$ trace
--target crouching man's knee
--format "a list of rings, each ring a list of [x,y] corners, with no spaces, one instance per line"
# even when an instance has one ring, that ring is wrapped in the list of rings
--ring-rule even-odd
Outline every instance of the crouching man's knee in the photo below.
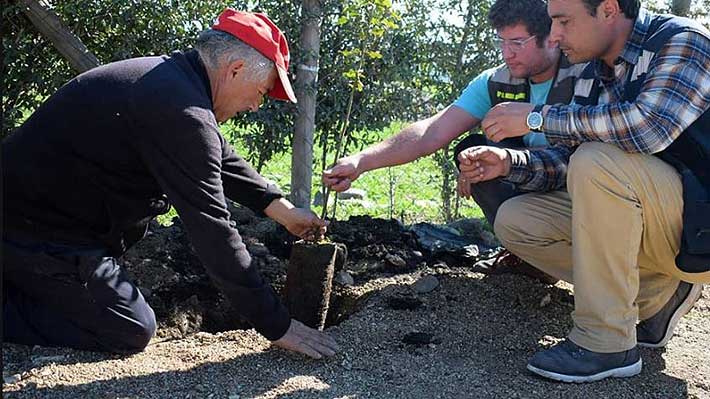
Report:
[[[505,248],[511,249],[524,233],[521,229],[520,223],[524,215],[521,214],[521,209],[516,198],[511,198],[501,204],[496,215],[494,223],[494,233],[498,239]]]
[[[624,169],[634,166],[628,166],[629,155],[617,147],[606,143],[588,142],[580,145],[571,156],[569,161],[567,175],[567,185],[571,194],[576,186],[590,184],[593,179],[598,179],[602,176],[618,175],[623,173]]]
[[[146,303],[144,307],[138,310],[134,309],[134,313],[130,316],[120,316],[123,320],[115,325],[110,333],[105,335],[101,341],[105,349],[110,352],[126,354],[140,352],[144,350],[156,332],[157,326],[155,315],[153,309]]]
[[[157,328],[157,324],[153,310],[147,305],[148,314],[137,324],[136,329],[130,338],[129,336],[126,342],[129,349],[127,350],[138,352],[145,349],[152,338],[155,334]]]

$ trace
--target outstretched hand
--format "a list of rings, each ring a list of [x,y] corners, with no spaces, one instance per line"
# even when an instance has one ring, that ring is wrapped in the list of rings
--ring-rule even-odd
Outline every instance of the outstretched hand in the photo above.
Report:
[[[465,149],[459,154],[460,168],[460,175],[459,179],[467,181],[469,185],[484,181],[506,176],[510,173],[511,161],[509,153],[504,149],[491,146],[476,146]]]
[[[353,157],[346,157],[338,160],[334,166],[329,169],[324,171],[322,180],[324,185],[337,192],[341,192],[349,189],[353,181],[357,179],[362,172],[359,169],[359,162]]]
[[[313,329],[292,318],[289,329],[283,337],[278,340],[273,342],[275,345],[287,350],[301,353],[315,359],[320,359],[324,356],[333,356],[339,349],[336,341],[324,332]]]

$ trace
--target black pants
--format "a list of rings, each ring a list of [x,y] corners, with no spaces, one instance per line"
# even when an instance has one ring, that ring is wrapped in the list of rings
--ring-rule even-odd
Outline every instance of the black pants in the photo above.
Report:
[[[482,210],[491,227],[493,226],[498,209],[502,203],[511,198],[524,193],[515,189],[514,184],[498,179],[486,181],[471,185],[471,194],[474,200]],[[457,168],[459,168],[458,154],[469,147],[478,146],[495,146],[503,148],[524,148],[524,143],[520,137],[506,139],[498,143],[489,142],[483,134],[474,133],[468,136],[456,145],[454,152],[454,158]]]
[[[127,277],[114,258],[105,256],[103,250],[71,247],[53,244],[13,240],[6,238],[3,244],[4,279],[3,330],[4,341],[30,345],[59,346],[79,349],[120,353],[131,353],[143,350],[155,332],[156,324],[154,313],[138,289]]]

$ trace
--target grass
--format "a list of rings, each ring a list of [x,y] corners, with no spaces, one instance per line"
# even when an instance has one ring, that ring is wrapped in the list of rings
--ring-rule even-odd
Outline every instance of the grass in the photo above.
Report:
[[[395,217],[405,224],[410,224],[425,221],[439,223],[445,222],[443,203],[441,196],[442,172],[432,155],[405,165],[371,171],[362,175],[353,183],[352,187],[366,191],[366,197],[362,200],[337,200],[336,219],[343,220],[354,215],[368,215],[381,218]],[[285,153],[277,156],[266,164],[261,174],[267,179],[274,182],[287,194],[290,186],[291,153]],[[483,217],[482,211],[472,200],[460,199],[459,217]],[[380,140],[395,134],[403,127],[403,123],[393,123],[389,127],[370,134]],[[314,165],[312,196],[312,200],[321,189],[321,174],[320,165]],[[172,209],[169,214],[158,217],[161,224],[171,220],[175,213]],[[222,129],[224,134],[228,137],[233,126],[225,125]],[[321,160],[320,148],[315,148],[314,160]],[[322,206],[311,206],[314,213],[321,215]],[[243,154],[245,150],[237,142],[235,148],[238,153]],[[332,215],[332,204],[327,215]],[[330,204],[335,193],[331,193]],[[391,190],[394,195],[390,198]]]

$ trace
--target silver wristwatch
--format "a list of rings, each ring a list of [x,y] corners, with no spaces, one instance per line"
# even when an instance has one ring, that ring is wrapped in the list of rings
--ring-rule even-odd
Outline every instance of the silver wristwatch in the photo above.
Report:
[[[542,131],[543,123],[543,116],[541,112],[545,104],[537,104],[533,109],[527,116],[526,121],[527,126],[531,131],[538,132]]]

